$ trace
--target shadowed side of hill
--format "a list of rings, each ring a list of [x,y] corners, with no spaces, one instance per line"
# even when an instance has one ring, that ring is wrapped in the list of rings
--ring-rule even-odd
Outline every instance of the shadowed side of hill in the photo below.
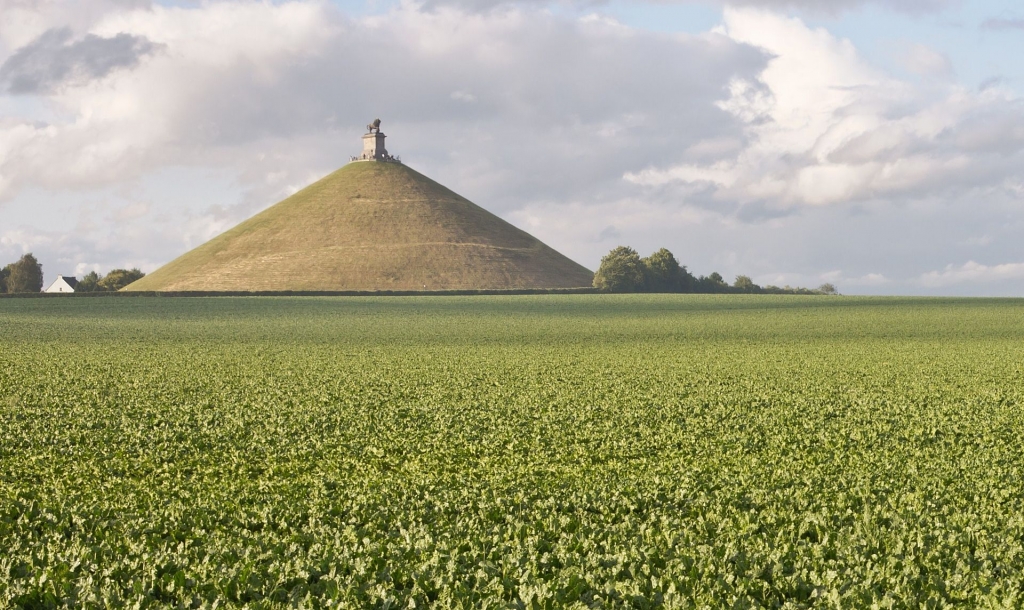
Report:
[[[129,291],[293,291],[527,289],[590,287],[594,274],[528,234],[410,168],[399,163],[351,163],[124,288]]]

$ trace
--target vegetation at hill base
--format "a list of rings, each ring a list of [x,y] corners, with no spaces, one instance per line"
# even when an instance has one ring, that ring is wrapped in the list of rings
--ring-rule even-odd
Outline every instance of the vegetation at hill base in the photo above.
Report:
[[[0,310],[0,607],[210,607],[673,608],[863,608],[1020,607],[1024,602],[1024,409],[1024,301],[709,295],[563,295],[506,297],[109,299],[1,300]]]
[[[605,292],[622,293],[692,293],[777,294],[838,295],[838,289],[831,283],[823,284],[816,289],[770,286],[762,287],[754,283],[750,277],[743,275],[737,276],[733,285],[728,285],[719,273],[714,272],[707,276],[694,277],[675,257],[669,250],[662,248],[643,259],[635,250],[627,246],[618,246],[602,258],[600,266],[594,277],[593,286]]]
[[[0,294],[9,293],[38,293],[43,289],[44,281],[42,266],[32,253],[27,253],[16,262],[10,264],[0,269]],[[117,291],[146,275],[136,267],[131,269],[113,269],[104,276],[94,271],[87,274],[74,287],[75,292],[92,292]]]
[[[146,276],[146,274],[137,268],[130,269],[113,269],[104,276],[99,274],[95,271],[91,271],[82,278],[75,287],[75,292],[112,292],[117,291]]]
[[[32,253],[26,253],[19,260],[0,269],[0,293],[19,293],[38,292],[42,290],[43,280],[42,266]]]

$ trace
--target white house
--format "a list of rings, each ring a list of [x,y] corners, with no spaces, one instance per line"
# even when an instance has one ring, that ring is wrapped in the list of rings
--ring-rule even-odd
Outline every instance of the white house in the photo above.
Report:
[[[67,277],[60,275],[58,275],[55,281],[43,291],[49,293],[73,293],[78,281],[75,277]]]

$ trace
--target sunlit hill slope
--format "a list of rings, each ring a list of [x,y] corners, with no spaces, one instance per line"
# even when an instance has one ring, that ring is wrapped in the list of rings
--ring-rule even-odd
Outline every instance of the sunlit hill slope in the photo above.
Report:
[[[337,291],[571,288],[589,286],[594,274],[526,233],[403,164],[368,162],[348,165],[176,259],[124,289],[131,291]]]

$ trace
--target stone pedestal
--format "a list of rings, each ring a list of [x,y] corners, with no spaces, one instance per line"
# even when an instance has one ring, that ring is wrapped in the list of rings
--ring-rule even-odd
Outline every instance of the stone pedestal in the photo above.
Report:
[[[361,160],[379,160],[377,161],[387,160],[389,156],[385,147],[385,134],[379,132],[366,134],[362,137],[363,143],[363,150]]]

